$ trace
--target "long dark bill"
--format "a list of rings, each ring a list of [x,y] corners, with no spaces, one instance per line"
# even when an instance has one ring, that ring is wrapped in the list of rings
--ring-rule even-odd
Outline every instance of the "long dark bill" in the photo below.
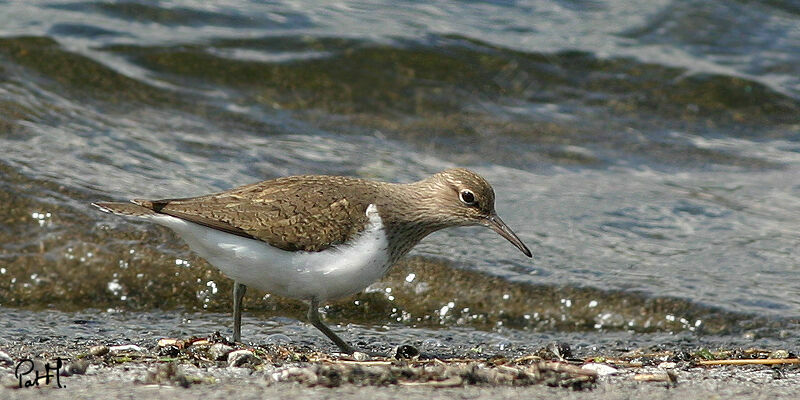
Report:
[[[486,219],[486,225],[505,238],[518,248],[528,257],[532,257],[532,253],[527,247],[505,223],[495,214],[494,214]]]

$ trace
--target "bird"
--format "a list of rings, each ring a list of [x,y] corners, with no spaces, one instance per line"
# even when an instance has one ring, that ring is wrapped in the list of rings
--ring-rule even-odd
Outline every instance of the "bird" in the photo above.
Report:
[[[450,168],[413,183],[391,183],[345,176],[307,175],[283,177],[237,187],[226,191],[195,197],[154,200],[133,199],[128,202],[96,202],[91,204],[105,212],[144,219],[172,229],[195,252],[233,281],[233,341],[241,341],[241,302],[249,286],[273,294],[308,302],[307,319],[344,353],[353,354],[356,350],[320,321],[319,310],[321,304],[358,293],[384,276],[394,264],[424,238],[435,231],[450,227],[476,225],[488,227],[509,241],[527,257],[532,257],[531,251],[496,213],[494,188],[482,177],[466,168]]]

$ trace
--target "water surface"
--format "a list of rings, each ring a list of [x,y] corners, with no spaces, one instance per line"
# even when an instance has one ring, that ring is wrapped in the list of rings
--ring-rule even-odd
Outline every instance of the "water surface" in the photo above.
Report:
[[[757,1],[542,1],[512,2],[335,2],[220,2],[202,7],[195,2],[13,2],[0,4],[0,262],[0,306],[4,313],[46,309],[72,313],[89,309],[159,313],[154,309],[225,313],[230,308],[230,282],[194,255],[166,229],[95,212],[87,203],[98,200],[196,195],[290,174],[342,174],[399,182],[413,181],[452,166],[468,167],[484,175],[496,188],[499,213],[535,253],[531,261],[490,230],[463,227],[439,232],[426,239],[392,275],[360,295],[329,306],[328,319],[371,329],[393,323],[409,329],[438,329],[455,337],[460,328],[491,333],[534,332],[561,335],[573,332],[722,335],[784,340],[800,318],[800,282],[797,278],[800,235],[800,7],[793,2]],[[281,316],[301,320],[303,305],[254,292],[247,297],[248,313],[264,321]]]

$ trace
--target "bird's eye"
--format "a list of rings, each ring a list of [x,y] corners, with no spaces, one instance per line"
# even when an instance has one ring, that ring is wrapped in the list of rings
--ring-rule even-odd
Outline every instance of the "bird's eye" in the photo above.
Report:
[[[466,189],[461,191],[459,196],[461,201],[465,204],[468,205],[474,205],[475,203],[475,197],[472,191]]]

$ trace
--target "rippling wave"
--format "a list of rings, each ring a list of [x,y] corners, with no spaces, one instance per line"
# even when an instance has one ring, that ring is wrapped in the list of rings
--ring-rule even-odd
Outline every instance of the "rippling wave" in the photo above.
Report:
[[[800,238],[800,79],[800,10],[790,2],[679,1],[628,7],[621,1],[539,1],[504,3],[341,2],[326,6],[300,1],[265,4],[225,2],[202,8],[193,2],[80,2],[16,3],[0,5],[0,172],[0,306],[73,310],[89,307],[142,310],[158,307],[226,311],[230,282],[191,254],[170,232],[145,224],[98,215],[87,203],[100,199],[189,196],[279,176],[302,173],[346,174],[392,181],[411,181],[455,164],[477,169],[496,186],[500,214],[535,251],[533,264],[521,258],[500,239],[478,229],[449,230],[430,237],[383,282],[328,309],[330,317],[378,324],[388,321],[410,325],[571,331],[616,330],[729,334],[760,329],[772,336],[800,317],[800,282],[796,281]],[[259,295],[248,300],[252,310],[268,315],[301,315],[298,304]],[[454,270],[457,282],[439,277]]]

